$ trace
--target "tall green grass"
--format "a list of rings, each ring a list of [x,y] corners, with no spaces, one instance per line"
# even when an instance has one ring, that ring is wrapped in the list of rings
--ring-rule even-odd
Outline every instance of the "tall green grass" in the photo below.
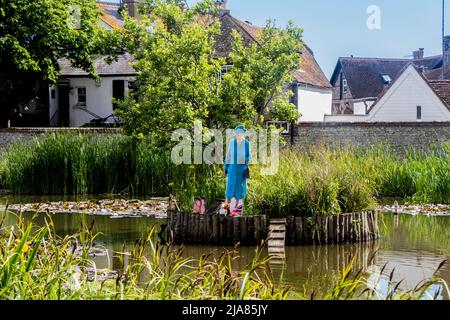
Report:
[[[181,204],[193,202],[194,197],[202,195],[211,200],[224,194],[224,187],[216,175],[218,168],[205,165],[192,166],[176,165],[171,162],[169,152],[159,150],[153,146],[151,142],[121,135],[57,134],[52,134],[30,141],[19,141],[10,146],[1,157],[0,175],[4,186],[16,194],[67,195],[102,194],[106,193],[113,194],[156,196],[167,196],[174,193]]]
[[[162,196],[175,195],[182,210],[190,210],[195,197],[204,196],[209,202],[218,197],[224,197],[226,181],[221,166],[195,165],[176,165],[170,161],[170,153],[157,148],[149,141],[121,135],[52,134],[29,141],[20,141],[11,145],[0,157],[0,183],[15,194],[68,195],[99,194],[105,193],[150,196]],[[375,209],[376,200],[382,197],[392,197],[407,198],[415,202],[450,203],[450,147],[435,150],[427,153],[409,152],[402,159],[388,150],[378,147],[364,152],[352,149],[332,150],[320,146],[307,153],[287,149],[281,155],[279,172],[271,176],[263,176],[258,166],[251,166],[252,178],[249,182],[249,196],[247,200],[247,211],[253,214],[267,213],[273,216],[335,214]]]

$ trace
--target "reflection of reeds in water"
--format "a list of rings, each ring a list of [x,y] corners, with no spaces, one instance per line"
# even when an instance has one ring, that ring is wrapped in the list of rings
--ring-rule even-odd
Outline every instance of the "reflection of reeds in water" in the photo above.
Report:
[[[149,232],[148,236],[129,245],[118,248],[115,254],[117,261],[113,266],[117,271],[109,274],[107,278],[97,278],[96,267],[91,258],[91,253],[96,251],[94,245],[98,235],[94,231],[94,224],[82,219],[79,232],[72,236],[58,237],[55,232],[53,223],[49,215],[44,227],[34,227],[19,215],[17,224],[6,228],[4,233],[0,235],[0,266],[0,299],[22,299],[91,300],[106,299],[110,300],[147,299],[155,300],[162,299],[305,299],[378,299],[377,293],[367,284],[365,275],[366,265],[371,265],[372,260],[370,256],[374,243],[356,246],[316,247],[311,250],[310,258],[317,264],[322,260],[326,261],[319,273],[336,268],[336,273],[331,273],[331,285],[326,289],[301,292],[283,284],[283,269],[279,278],[272,271],[263,245],[255,249],[246,257],[239,255],[239,248],[219,249],[214,254],[203,254],[195,259],[186,256],[183,247],[175,248],[169,244],[157,243],[153,227]],[[393,282],[386,299],[418,299],[424,296],[430,287],[441,280],[434,278],[416,287],[414,291],[406,292],[397,290],[397,285]],[[307,257],[301,255],[295,258],[300,262]],[[331,253],[333,249],[339,251]]]
[[[396,244],[400,244],[415,248],[419,247],[428,249],[431,251],[440,251],[444,254],[450,255],[450,217],[431,217],[420,215],[416,216],[402,215],[396,217],[391,214],[380,214],[380,222],[379,224],[382,236],[385,240],[383,243],[384,248],[389,249]]]

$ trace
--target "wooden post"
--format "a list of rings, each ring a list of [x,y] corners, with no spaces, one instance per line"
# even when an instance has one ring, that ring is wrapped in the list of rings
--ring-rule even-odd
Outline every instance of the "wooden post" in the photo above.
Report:
[[[206,217],[205,214],[201,214],[200,216],[199,227],[199,231],[198,242],[203,243],[205,243],[205,233],[206,235],[205,228],[205,221]]]
[[[370,230],[371,236],[371,240],[376,240],[377,236],[376,238],[375,221],[375,215],[373,211],[371,211],[370,214],[370,223],[371,225]]]
[[[378,222],[378,211],[374,211],[374,222],[376,234],[377,240],[380,236],[380,234]]]
[[[363,215],[364,222],[363,224],[364,228],[363,235],[363,240],[365,243],[368,239],[368,216],[367,212],[364,212]]]
[[[210,214],[206,214],[205,217],[205,232],[204,239],[205,243],[212,244],[212,215]]]
[[[350,242],[350,220],[351,215],[350,214],[345,214],[343,217],[344,223],[343,236],[345,244]]]
[[[220,215],[219,218],[219,243],[217,244],[226,244],[226,218],[224,215]]]
[[[195,232],[194,236],[194,240],[196,243],[201,241],[202,240],[200,236],[201,232],[201,224],[200,226],[201,220],[201,216],[202,215],[198,214],[196,216],[195,214],[194,226],[194,230]]]
[[[219,242],[219,238],[220,228],[219,223],[220,225],[219,215],[217,214],[213,214],[212,217],[212,235],[213,241],[212,241],[216,246]]]
[[[268,236],[268,226],[267,217],[264,215],[262,215],[260,221],[260,227],[261,240],[267,240]]]
[[[294,245],[295,241],[295,220],[294,216],[290,216],[285,220],[287,221],[286,232],[286,244],[289,245]]]
[[[187,242],[191,242],[192,240],[192,214],[187,214],[186,212],[187,218],[187,232],[185,241]]]
[[[247,231],[248,240],[248,244],[253,246],[258,244],[254,237],[255,235],[254,217],[248,217],[247,219],[248,233]]]
[[[254,237],[255,241],[257,244],[259,246],[262,240],[263,240],[261,236],[261,217],[259,216],[255,216],[253,220],[254,222]]]
[[[358,234],[357,241],[358,243],[362,242],[363,228],[363,214],[361,213],[360,212],[357,216],[359,217],[357,227],[358,225]]]
[[[295,225],[295,238],[294,245],[298,245],[303,244],[303,232],[302,217],[295,217],[294,221]]]
[[[333,225],[332,240],[333,244],[337,244],[338,242],[337,238],[338,236],[338,215],[334,215],[333,218]]]
[[[227,217],[226,220],[226,232],[227,236],[226,239],[227,245],[232,245],[234,241],[233,234],[234,234],[233,229],[233,218],[231,217]]]
[[[327,230],[328,228],[327,237],[327,244],[333,244],[333,240],[334,222],[334,217],[335,216],[331,215],[327,217]]]
[[[248,243],[248,234],[247,217],[240,217],[240,241],[242,245],[247,245]]]
[[[235,245],[240,242],[240,218],[238,217],[234,217],[232,218],[233,222],[233,237],[234,245]]]
[[[356,241],[357,226],[356,221],[357,220],[356,215],[357,214],[353,213],[351,215],[351,224],[352,226],[351,231],[352,229],[351,236],[351,243],[355,243]]]
[[[188,217],[186,212],[183,212],[181,215],[181,222],[180,239],[181,243],[182,243],[187,240],[187,232],[188,228],[187,227],[188,223],[187,219]]]

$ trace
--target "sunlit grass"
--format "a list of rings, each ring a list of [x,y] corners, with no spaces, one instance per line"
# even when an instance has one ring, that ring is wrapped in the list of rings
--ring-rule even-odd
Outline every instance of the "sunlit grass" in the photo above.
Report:
[[[61,195],[110,194],[153,196],[164,196],[175,195],[182,210],[190,210],[196,197],[206,197],[209,202],[224,196],[226,181],[221,165],[176,165],[170,161],[170,152],[155,148],[151,142],[121,135],[51,134],[28,141],[19,141],[10,146],[0,158],[0,183],[15,194]],[[382,197],[398,197],[421,203],[450,203],[450,152],[448,147],[424,153],[410,151],[403,159],[384,148],[379,147],[364,151],[352,149],[332,150],[321,145],[307,153],[294,150],[282,151],[279,171],[270,177],[261,175],[259,166],[252,166],[246,212],[253,214],[266,213],[276,217],[290,215],[320,215],[371,210],[376,207],[376,200]]]

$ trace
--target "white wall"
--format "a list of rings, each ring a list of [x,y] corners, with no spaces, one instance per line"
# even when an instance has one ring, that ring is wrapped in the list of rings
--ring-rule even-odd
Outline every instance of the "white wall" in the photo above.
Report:
[[[443,122],[450,121],[450,112],[436,95],[426,82],[416,70],[416,69],[410,65],[377,104],[369,114],[369,121],[374,122]],[[417,106],[422,106],[422,120],[417,119]]]
[[[354,115],[366,115],[368,110],[370,109],[374,102],[374,101],[362,101],[358,102],[355,102],[353,105],[354,111]]]
[[[116,80],[135,81],[133,77],[105,77],[101,79],[100,85],[96,84],[95,80],[87,78],[78,78],[69,78],[70,85],[73,89],[69,97],[70,109],[70,127],[80,127],[96,118],[95,115],[101,118],[105,118],[113,114],[113,105],[112,101],[113,93],[113,81]],[[87,104],[86,108],[77,106],[77,88],[86,86]],[[50,99],[50,120],[58,109],[58,92],[56,95],[56,99]],[[57,117],[54,117],[53,122],[59,123]],[[125,86],[125,90],[127,90],[128,85],[126,81]]]
[[[333,122],[331,123],[338,122],[357,123],[364,122],[368,121],[368,117],[365,115],[326,115],[324,121],[327,122]]]
[[[332,115],[332,89],[327,89],[312,87],[313,86],[300,85],[298,88],[298,111],[302,114],[301,121],[304,122],[324,122],[324,115]]]

